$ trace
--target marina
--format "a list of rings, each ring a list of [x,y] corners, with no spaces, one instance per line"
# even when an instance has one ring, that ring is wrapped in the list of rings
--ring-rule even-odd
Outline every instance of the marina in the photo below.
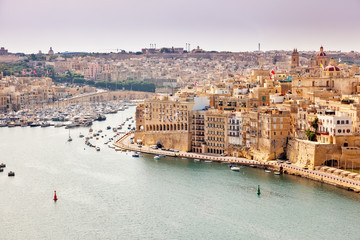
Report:
[[[25,128],[17,127],[0,129],[2,141],[0,146],[6,171],[0,174],[0,214],[5,217],[0,219],[0,223],[3,228],[2,237],[6,239],[75,239],[79,236],[88,239],[166,239],[200,239],[204,238],[217,239],[330,239],[357,239],[357,225],[354,220],[358,215],[359,195],[330,185],[291,175],[282,175],[266,174],[262,168],[256,168],[239,166],[239,172],[231,171],[227,164],[231,162],[218,163],[216,159],[204,164],[204,158],[195,163],[192,157],[170,157],[162,154],[157,161],[152,154],[142,153],[136,159],[131,156],[139,151],[117,151],[111,144],[124,134],[117,135],[111,130],[134,115],[135,108],[130,108],[120,113],[106,115],[106,121],[95,121],[91,127],[78,127],[70,130],[73,141],[67,142],[69,131],[62,128]],[[93,145],[101,148],[100,152],[84,144],[87,138]],[[341,224],[345,230],[338,233],[329,231]],[[10,170],[16,173],[15,177],[8,178],[7,174]],[[290,223],[296,223],[291,232],[287,231]],[[5,145],[6,140],[18,143],[10,146]],[[106,148],[103,144],[113,138]],[[257,195],[259,184],[261,188],[261,195]],[[57,202],[53,201],[55,189]],[[326,212],[331,208],[331,218]],[[93,137],[94,132],[99,139]],[[84,138],[78,137],[82,133]]]

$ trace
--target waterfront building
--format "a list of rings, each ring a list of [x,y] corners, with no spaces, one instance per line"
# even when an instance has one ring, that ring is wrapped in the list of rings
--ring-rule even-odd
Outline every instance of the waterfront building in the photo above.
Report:
[[[205,131],[206,151],[207,153],[218,154],[224,154],[228,144],[228,136],[227,132],[228,124],[228,118],[229,114],[222,111],[216,110],[208,110],[205,114]]]
[[[241,121],[242,123],[241,113],[232,113],[228,118],[228,134],[227,132],[228,137],[228,141],[229,145],[242,145],[241,136]]]
[[[154,145],[160,143],[165,147],[187,152],[187,151],[191,151],[192,132],[190,126],[192,117],[191,112],[206,109],[209,105],[209,101],[207,97],[199,97],[182,99],[177,97],[163,96],[155,96],[154,98],[145,100],[144,104],[137,107],[136,114],[136,122],[139,122],[135,136],[135,141],[148,146]]]
[[[202,110],[194,111],[191,111],[191,132],[192,136],[191,143],[192,149],[191,147],[191,152],[202,153],[206,152],[205,147],[206,143],[205,142],[205,117],[206,109]]]

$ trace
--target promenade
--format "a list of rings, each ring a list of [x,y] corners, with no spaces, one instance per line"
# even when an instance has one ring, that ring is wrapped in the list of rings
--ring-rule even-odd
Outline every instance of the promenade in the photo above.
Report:
[[[128,150],[156,155],[161,155],[177,157],[198,159],[205,160],[210,160],[216,162],[228,162],[228,163],[245,165],[255,167],[270,169],[278,171],[282,169],[282,173],[294,175],[311,179],[317,181],[329,184],[352,191],[360,193],[360,181],[358,181],[344,177],[321,171],[315,170],[304,169],[300,167],[293,164],[286,164],[275,161],[263,162],[242,158],[226,156],[220,156],[212,154],[204,154],[184,152],[177,152],[164,151],[160,149],[153,149],[149,147],[145,146],[140,147],[136,144],[131,144],[131,137],[133,137],[133,132],[129,132],[124,135],[117,140],[113,145],[119,148]]]

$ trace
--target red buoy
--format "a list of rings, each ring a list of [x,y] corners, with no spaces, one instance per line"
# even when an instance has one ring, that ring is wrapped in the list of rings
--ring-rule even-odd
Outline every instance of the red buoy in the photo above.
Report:
[[[56,191],[54,191],[54,196],[53,200],[55,201],[59,200],[57,198]]]

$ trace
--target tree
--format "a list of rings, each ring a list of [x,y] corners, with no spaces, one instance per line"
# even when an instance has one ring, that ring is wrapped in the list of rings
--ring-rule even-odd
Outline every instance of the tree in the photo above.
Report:
[[[316,133],[318,129],[318,119],[316,116],[314,119],[310,124],[315,130]]]
[[[306,134],[309,141],[316,141],[316,134],[308,129],[307,131],[306,129]]]

